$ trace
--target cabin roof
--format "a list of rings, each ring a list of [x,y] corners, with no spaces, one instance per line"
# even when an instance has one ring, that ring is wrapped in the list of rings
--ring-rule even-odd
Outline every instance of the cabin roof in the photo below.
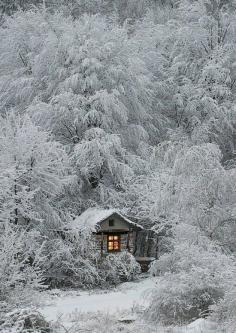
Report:
[[[95,232],[99,230],[99,224],[110,217],[115,214],[117,215],[124,221],[129,225],[135,229],[142,229],[144,228],[140,225],[132,221],[119,212],[118,210],[114,209],[103,209],[95,207],[96,208],[90,208],[85,211],[73,221],[73,227],[80,230],[89,229]]]

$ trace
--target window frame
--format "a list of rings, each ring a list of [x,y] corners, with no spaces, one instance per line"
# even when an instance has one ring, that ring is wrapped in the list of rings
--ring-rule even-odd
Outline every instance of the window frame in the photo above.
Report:
[[[111,253],[116,252],[120,252],[121,250],[121,234],[115,233],[110,233],[108,234],[107,235],[107,252]],[[118,242],[118,249],[114,249],[114,243],[117,242]],[[113,242],[111,243],[113,243],[113,249],[109,249],[109,243]],[[109,237],[118,237],[118,238],[116,241],[114,238],[109,240]]]
[[[114,219],[109,219],[109,222],[108,220],[109,227],[114,227],[115,226],[115,222]]]

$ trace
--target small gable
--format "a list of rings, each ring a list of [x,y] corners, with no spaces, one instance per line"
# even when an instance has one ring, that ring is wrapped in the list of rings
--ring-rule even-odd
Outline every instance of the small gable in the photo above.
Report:
[[[73,221],[73,228],[82,230],[87,229],[91,230],[92,232],[119,231],[139,230],[143,229],[143,227],[132,221],[121,214],[117,210],[111,209],[89,208],[83,213],[79,216]]]
[[[98,223],[99,231],[128,231],[131,229],[137,229],[137,225],[135,225],[132,223],[131,223],[124,218],[116,212],[112,214],[109,217],[102,221]]]

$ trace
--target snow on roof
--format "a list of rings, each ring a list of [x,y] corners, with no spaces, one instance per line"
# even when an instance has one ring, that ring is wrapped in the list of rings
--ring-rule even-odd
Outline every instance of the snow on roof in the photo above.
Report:
[[[77,229],[83,230],[84,229],[89,229],[96,232],[98,224],[100,223],[114,214],[117,214],[127,222],[127,223],[137,227],[143,229],[143,227],[123,216],[118,210],[114,209],[103,209],[95,207],[96,208],[90,208],[85,211],[73,221],[72,226],[73,227]]]

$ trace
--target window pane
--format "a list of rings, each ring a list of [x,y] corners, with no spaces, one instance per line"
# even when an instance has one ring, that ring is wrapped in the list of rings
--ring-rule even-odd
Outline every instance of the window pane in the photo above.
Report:
[[[108,244],[108,248],[109,250],[113,250],[113,242],[109,242]]]
[[[120,242],[116,241],[114,243],[114,249],[117,250],[119,249],[119,243]]]
[[[108,236],[109,241],[110,240],[113,240],[114,236]]]
[[[114,240],[118,240],[118,236],[114,236]]]

